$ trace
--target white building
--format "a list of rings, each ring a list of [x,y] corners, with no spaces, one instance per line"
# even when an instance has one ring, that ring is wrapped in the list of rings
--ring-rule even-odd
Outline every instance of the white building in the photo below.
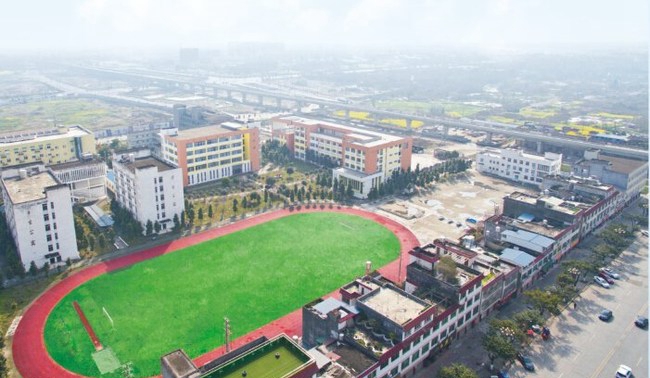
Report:
[[[72,198],[75,203],[81,203],[95,201],[106,197],[106,174],[107,168],[105,163],[97,159],[86,159],[78,161],[53,165],[49,167],[54,175],[63,183],[70,186]]]
[[[45,264],[55,265],[64,264],[68,258],[75,259],[79,258],[77,247],[70,188],[56,179],[51,173],[42,169],[42,164],[29,167],[25,166],[14,169],[3,171],[2,178],[3,198],[5,206],[5,216],[25,270],[29,268],[32,261],[40,268]]]
[[[476,159],[478,172],[490,174],[518,182],[540,186],[544,176],[559,174],[561,170],[562,154],[546,152],[543,156],[525,153],[521,150],[509,149],[487,149],[478,153]]]
[[[160,232],[170,231],[174,226],[173,219],[176,214],[179,218],[184,208],[183,185],[182,170],[176,167],[150,156],[150,152],[146,150],[138,150],[113,155],[113,168],[115,176],[116,201],[133,214],[134,218],[140,222],[145,230],[148,221],[160,223]]]

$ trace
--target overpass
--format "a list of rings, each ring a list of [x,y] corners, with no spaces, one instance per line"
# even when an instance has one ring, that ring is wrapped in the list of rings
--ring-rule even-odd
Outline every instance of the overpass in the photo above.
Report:
[[[493,134],[497,134],[538,143],[538,150],[542,150],[544,142],[555,146],[580,149],[600,149],[602,152],[619,156],[644,160],[648,160],[648,151],[644,150],[585,141],[564,136],[548,134],[526,130],[519,130],[513,125],[489,121],[471,120],[461,120],[439,117],[428,117],[415,115],[329,100],[318,97],[302,96],[296,96],[275,91],[231,85],[200,82],[185,74],[169,73],[178,77],[162,76],[160,71],[153,74],[148,73],[130,72],[82,66],[71,66],[75,68],[125,78],[140,80],[151,80],[167,84],[174,87],[179,86],[213,90],[213,94],[218,97],[218,91],[225,92],[226,98],[233,99],[233,93],[239,93],[244,102],[252,96],[257,98],[257,103],[262,104],[264,98],[271,98],[276,100],[277,106],[281,107],[282,101],[291,101],[300,107],[306,104],[316,104],[322,107],[326,107],[344,111],[348,119],[350,111],[366,112],[373,116],[377,124],[379,118],[397,118],[406,119],[408,130],[414,119],[429,124],[443,125],[446,134],[449,128],[457,128],[485,132],[490,139]]]

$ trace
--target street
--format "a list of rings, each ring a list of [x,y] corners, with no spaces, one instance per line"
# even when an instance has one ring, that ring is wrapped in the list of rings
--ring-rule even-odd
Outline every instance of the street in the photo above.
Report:
[[[547,341],[536,340],[531,346],[530,354],[537,367],[535,376],[552,378],[571,377],[600,378],[613,377],[619,365],[624,364],[632,368],[635,377],[648,377],[648,332],[635,326],[634,321],[637,315],[644,314],[647,318],[648,306],[648,238],[639,234],[636,241],[611,264],[612,268],[622,276],[609,290],[593,284],[588,286],[577,300],[577,310],[569,306],[560,316],[552,318],[549,326],[553,336]],[[614,318],[606,323],[597,318],[602,309],[613,310]],[[527,375],[518,364],[511,372],[513,377],[522,377]]]

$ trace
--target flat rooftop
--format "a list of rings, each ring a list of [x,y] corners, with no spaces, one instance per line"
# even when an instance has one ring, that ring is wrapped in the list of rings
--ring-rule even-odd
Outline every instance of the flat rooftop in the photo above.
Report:
[[[135,172],[135,170],[152,167],[157,167],[159,172],[167,171],[168,170],[175,169],[175,167],[169,164],[152,157],[142,158],[136,159],[132,162],[121,163],[132,172]]]
[[[279,337],[249,351],[217,367],[209,373],[202,375],[202,378],[242,378],[242,372],[246,371],[246,378],[280,378],[290,376],[290,373],[297,373],[300,367],[307,364],[312,361],[309,355],[284,337]],[[275,357],[279,354],[279,358]]]
[[[51,165],[48,167],[55,171],[60,170],[69,169],[86,166],[93,165],[98,165],[105,164],[104,162],[94,157],[93,158],[85,160],[74,161],[57,164]]]
[[[58,128],[54,128],[32,131],[26,131],[3,134],[0,134],[0,147],[8,147],[17,146],[29,142],[37,141],[42,142],[46,142],[64,138],[75,137],[79,137],[92,134],[80,126],[73,126]]]
[[[175,140],[183,141],[188,140],[200,138],[205,138],[213,136],[217,136],[222,134],[231,133],[239,129],[228,128],[221,125],[210,125],[212,126],[207,126],[188,129],[183,130],[179,130],[176,135],[169,135],[168,138]]]
[[[648,164],[648,161],[643,161],[618,157],[609,156],[605,155],[600,155],[599,158],[607,161],[611,164],[610,169],[613,171],[628,174]]]
[[[46,198],[44,191],[46,187],[54,186],[59,184],[52,174],[48,172],[41,172],[39,173],[30,175],[25,178],[14,177],[3,180],[4,186],[10,199],[13,204],[17,204],[40,200]]]
[[[177,350],[162,357],[167,366],[175,375],[180,377],[193,372],[197,369],[196,368],[193,363],[185,353],[181,350]]]
[[[297,116],[281,117],[280,119],[299,123],[307,125],[319,125],[334,128],[346,132],[347,136],[354,138],[356,141],[353,143],[369,147],[380,145],[389,142],[394,142],[407,139],[389,134],[381,133],[359,128],[349,126],[336,123],[299,117]]]
[[[416,317],[427,308],[427,306],[406,296],[399,292],[389,288],[381,288],[368,297],[361,300],[365,305],[398,324],[403,325]]]

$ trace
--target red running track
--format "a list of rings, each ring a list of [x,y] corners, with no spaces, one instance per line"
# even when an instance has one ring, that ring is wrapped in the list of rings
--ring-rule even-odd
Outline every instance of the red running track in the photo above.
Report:
[[[357,215],[374,221],[383,225],[395,233],[401,243],[401,258],[405,259],[400,271],[400,258],[379,269],[383,276],[394,281],[404,278],[408,259],[408,251],[420,244],[412,232],[397,222],[374,213],[357,209],[342,208],[321,210],[307,209],[291,212],[287,210],[280,210],[251,217],[235,223],[196,234],[145,250],[88,267],[66,278],[45,292],[27,308],[14,334],[12,351],[15,365],[23,378],[79,378],[83,376],[69,371],[57,364],[50,356],[46,348],[44,338],[45,323],[50,313],[59,301],[78,286],[102,274],[218,237],[263,223],[297,213],[330,211]],[[284,333],[290,336],[302,334],[301,308],[237,339],[231,345],[236,348],[262,335],[269,337]],[[220,347],[194,359],[198,367],[225,353],[225,347]]]

